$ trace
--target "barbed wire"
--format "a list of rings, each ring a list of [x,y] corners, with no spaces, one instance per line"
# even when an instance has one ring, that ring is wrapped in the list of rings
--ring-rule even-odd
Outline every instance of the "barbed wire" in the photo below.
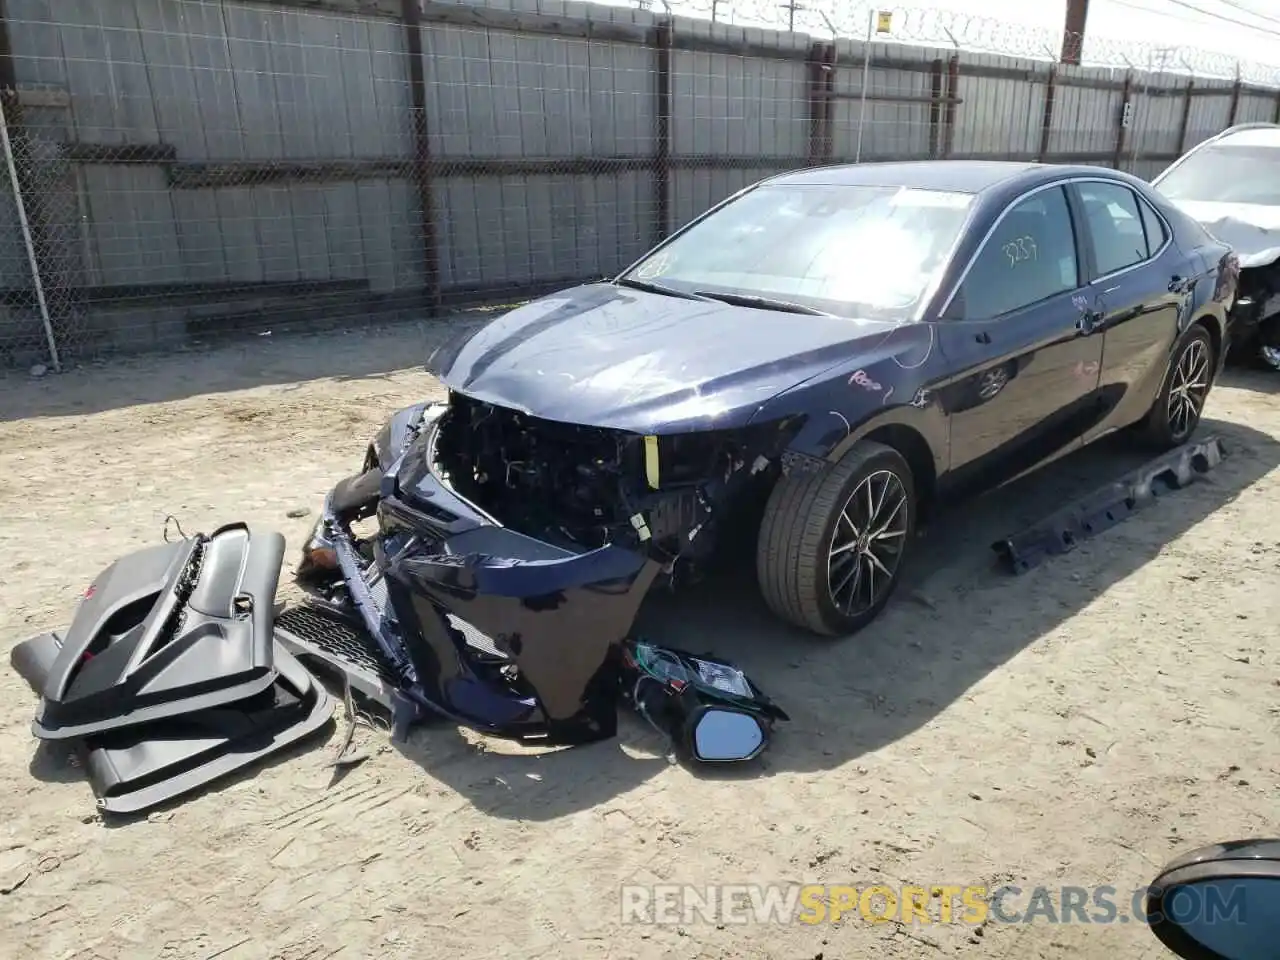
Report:
[[[890,30],[886,33],[872,33],[874,41],[948,47],[963,51],[1051,61],[1059,59],[1067,34],[966,12],[923,7],[843,3],[833,0],[629,0],[637,9],[705,19],[736,26],[756,26],[840,39],[865,40],[878,12],[889,13]],[[1188,75],[1280,86],[1280,63],[1264,63],[1203,49],[1105,37],[1090,33],[1076,38],[1082,65]]]

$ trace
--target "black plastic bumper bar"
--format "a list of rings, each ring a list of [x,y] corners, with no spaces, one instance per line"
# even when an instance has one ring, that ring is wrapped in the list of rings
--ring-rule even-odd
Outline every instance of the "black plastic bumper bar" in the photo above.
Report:
[[[997,541],[991,546],[1014,574],[1024,574],[1050,557],[1070,552],[1081,542],[1118,524],[1165,493],[1184,487],[1219,464],[1228,452],[1219,437],[1210,437],[1198,442],[1180,447],[1145,464],[1141,467],[1090,493],[1022,531]]]

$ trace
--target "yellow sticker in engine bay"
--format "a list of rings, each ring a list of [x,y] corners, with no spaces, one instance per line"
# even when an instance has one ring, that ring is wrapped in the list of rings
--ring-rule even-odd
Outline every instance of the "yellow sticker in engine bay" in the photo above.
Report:
[[[650,488],[655,490],[659,489],[660,474],[659,465],[659,446],[657,436],[647,434],[644,438],[646,480]]]

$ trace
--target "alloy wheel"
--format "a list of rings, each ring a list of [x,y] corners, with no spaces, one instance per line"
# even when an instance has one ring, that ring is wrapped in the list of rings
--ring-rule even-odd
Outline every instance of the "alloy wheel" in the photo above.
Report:
[[[903,554],[909,521],[908,495],[902,481],[893,471],[881,470],[870,474],[859,482],[842,507],[833,530],[828,559],[828,584],[831,601],[844,616],[853,617],[874,607],[885,595],[893,581]]]
[[[1209,350],[1202,338],[1191,341],[1178,360],[1171,382],[1168,408],[1169,428],[1174,437],[1180,439],[1189,434],[1198,420],[1209,389],[1210,375]]]

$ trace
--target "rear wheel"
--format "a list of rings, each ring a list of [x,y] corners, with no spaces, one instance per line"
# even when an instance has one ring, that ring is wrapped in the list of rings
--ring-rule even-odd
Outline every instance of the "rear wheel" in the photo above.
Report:
[[[1203,326],[1194,326],[1187,334],[1171,359],[1159,395],[1142,426],[1145,439],[1153,446],[1164,449],[1173,448],[1189,440],[1200,421],[1204,404],[1211,388],[1216,365],[1211,337]]]
[[[865,441],[855,446],[837,463],[816,474],[784,476],[773,489],[761,524],[757,547],[757,575],[765,601],[776,615],[818,634],[836,636],[852,634],[872,621],[885,606],[896,587],[915,527],[916,507],[913,475],[905,458],[894,447]]]

